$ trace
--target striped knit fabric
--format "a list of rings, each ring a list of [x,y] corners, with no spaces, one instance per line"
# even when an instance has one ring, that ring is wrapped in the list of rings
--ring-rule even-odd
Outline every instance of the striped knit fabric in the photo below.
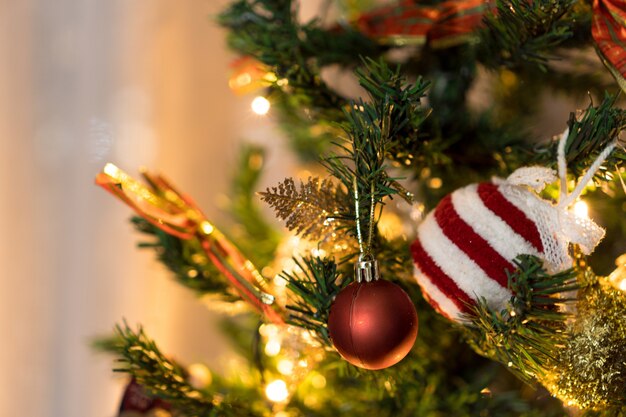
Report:
[[[418,237],[411,248],[416,268],[416,278],[426,298],[436,310],[449,319],[462,322],[462,315],[470,312],[469,305],[473,305],[480,298],[484,298],[490,307],[497,310],[504,308],[511,295],[508,289],[507,271],[514,271],[512,260],[522,253],[542,257],[546,241],[524,202],[526,195],[536,203],[538,199],[533,193],[522,187],[505,184],[480,183],[471,185],[457,190],[443,199],[434,211],[429,213],[418,229]]]

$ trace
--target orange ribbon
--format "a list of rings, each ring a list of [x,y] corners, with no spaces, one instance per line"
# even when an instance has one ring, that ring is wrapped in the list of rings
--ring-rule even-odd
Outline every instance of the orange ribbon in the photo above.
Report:
[[[234,93],[241,95],[251,93],[259,89],[270,86],[277,80],[276,76],[270,69],[270,68],[254,58],[249,56],[244,56],[237,59],[231,63],[232,72],[229,78],[229,86]]]
[[[272,295],[263,290],[264,283],[263,278],[252,263],[214,226],[210,223],[192,200],[174,189],[163,177],[142,173],[150,188],[136,180],[109,162],[96,177],[96,183],[114,195],[136,211],[140,216],[161,230],[171,235],[184,240],[197,238],[208,258],[232,284],[242,298],[248,302],[275,324],[284,324],[284,318]]]

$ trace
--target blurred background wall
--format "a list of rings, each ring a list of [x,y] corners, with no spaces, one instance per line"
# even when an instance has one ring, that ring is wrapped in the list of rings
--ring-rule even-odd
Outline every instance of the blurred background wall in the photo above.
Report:
[[[235,97],[227,88],[229,65],[234,56],[226,51],[224,33],[211,21],[226,1],[206,0],[169,1],[77,0],[0,0],[0,233],[0,284],[0,416],[45,417],[114,417],[125,380],[111,373],[112,358],[94,352],[88,345],[93,336],[109,334],[115,323],[126,317],[129,323],[142,323],[163,348],[185,362],[203,361],[223,367],[224,348],[215,331],[213,317],[190,292],[175,284],[150,252],[135,250],[137,238],[127,220],[132,212],[93,184],[94,176],[108,160],[135,175],[140,165],[156,168],[194,198],[219,225],[227,220],[217,207],[225,194],[241,138],[272,145],[280,141],[270,124],[249,111],[250,97]],[[285,175],[285,153],[277,148],[269,156],[269,170]]]

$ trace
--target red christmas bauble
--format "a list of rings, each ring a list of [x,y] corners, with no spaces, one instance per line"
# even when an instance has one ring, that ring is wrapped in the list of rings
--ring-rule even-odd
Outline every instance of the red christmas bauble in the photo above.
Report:
[[[405,357],[411,349],[416,339],[418,327],[417,313],[409,296],[397,285],[385,280],[378,280],[370,282],[353,282],[340,292],[331,306],[328,323],[328,327],[333,344],[344,359],[356,366],[372,370],[387,368],[397,363]]]
[[[540,258],[549,274],[569,269],[574,264],[569,254],[570,243],[579,244],[584,253],[590,253],[602,238],[604,231],[589,219],[578,217],[575,213],[559,208],[536,194],[550,178],[551,171],[533,167],[525,167],[517,170],[506,180],[497,179],[490,183],[471,184],[456,190],[442,199],[435,209],[428,214],[418,227],[417,236],[411,247],[417,279],[425,297],[438,312],[450,319],[467,325],[467,316],[474,313],[473,307],[482,299],[494,312],[506,309],[512,295],[509,289],[509,274],[516,269],[515,259],[520,255],[532,255]]]

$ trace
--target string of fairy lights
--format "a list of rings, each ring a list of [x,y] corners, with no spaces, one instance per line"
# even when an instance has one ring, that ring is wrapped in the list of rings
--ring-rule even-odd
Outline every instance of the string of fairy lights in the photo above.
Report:
[[[270,101],[263,96],[257,96],[251,101],[250,105],[253,112],[258,115],[262,116],[266,115],[269,111],[271,107]]]

